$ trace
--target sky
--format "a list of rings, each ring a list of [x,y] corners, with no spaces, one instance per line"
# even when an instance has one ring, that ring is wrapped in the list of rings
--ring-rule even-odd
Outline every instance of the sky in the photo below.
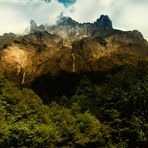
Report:
[[[43,24],[47,24],[51,25],[55,24],[58,17],[61,13],[65,16],[71,17],[75,20],[82,23],[85,22],[94,22],[98,18],[99,18],[101,14],[108,15],[113,23],[113,27],[117,29],[126,30],[139,30],[143,34],[146,39],[148,39],[148,0],[0,0],[0,34],[11,32],[15,33],[20,34],[24,33],[25,29],[29,27],[29,23],[31,19],[35,20],[38,25]]]

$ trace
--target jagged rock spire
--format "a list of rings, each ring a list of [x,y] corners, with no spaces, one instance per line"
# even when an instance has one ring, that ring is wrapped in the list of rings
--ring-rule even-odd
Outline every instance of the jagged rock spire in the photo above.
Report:
[[[36,22],[34,20],[30,20],[30,33],[34,33],[38,27],[37,26]]]
[[[40,32],[44,32],[45,30],[45,26],[43,25],[37,26],[36,22],[34,20],[30,20],[30,33]]]
[[[97,27],[101,28],[102,29],[110,29],[108,30],[113,29],[112,25],[112,21],[110,19],[107,15],[101,15],[99,19],[97,19],[96,23]]]

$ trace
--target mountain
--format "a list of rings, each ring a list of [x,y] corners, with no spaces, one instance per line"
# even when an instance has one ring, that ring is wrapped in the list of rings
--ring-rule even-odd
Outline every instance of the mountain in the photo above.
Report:
[[[99,36],[107,35],[113,32],[112,22],[111,22],[110,18],[106,15],[101,15],[101,17],[100,18],[95,21],[97,22],[91,23],[84,23],[82,24],[77,22],[73,20],[69,17],[60,17],[56,25],[52,26],[46,26],[45,28],[46,31],[52,34],[55,34],[59,36],[65,40],[70,40],[72,41],[78,39],[82,39],[84,37],[95,37],[96,35]]]
[[[52,26],[44,25],[37,26],[36,22],[32,20],[30,22],[30,33],[23,36],[19,36],[11,34],[0,36],[0,73],[6,75],[10,80],[21,83],[26,83],[30,82],[37,77],[44,74],[49,73],[53,75],[57,74],[61,71],[72,72],[76,73],[82,71],[96,71],[109,69],[115,65],[127,65],[131,66],[135,64],[139,61],[146,60],[148,59],[148,44],[140,32],[136,30],[132,31],[125,31],[117,30],[113,28],[112,23],[110,19],[107,15],[100,15],[102,16],[93,23],[80,23],[75,21],[69,17],[62,17],[58,20],[56,25]]]

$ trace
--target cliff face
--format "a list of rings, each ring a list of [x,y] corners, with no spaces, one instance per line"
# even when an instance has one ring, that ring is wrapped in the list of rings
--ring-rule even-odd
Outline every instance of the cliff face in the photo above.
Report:
[[[42,25],[38,27],[34,21],[29,22],[31,23],[30,34],[24,36],[18,37],[11,39],[7,38],[7,42],[2,42],[0,52],[0,73],[5,75],[11,80],[21,83],[26,83],[31,81],[38,76],[42,75],[47,73],[56,74],[61,71],[73,72],[88,71],[96,71],[104,69],[108,69],[115,65],[120,65],[124,64],[133,65],[137,63],[138,61],[147,59],[148,55],[148,46],[147,42],[143,39],[142,35],[137,31],[131,31],[125,32],[118,30],[113,29],[112,24],[108,16],[101,16],[95,23],[91,23],[81,24],[75,21],[70,18],[62,18],[56,26],[46,27]]]
[[[50,35],[49,33],[45,32],[38,32],[24,36],[21,40],[11,42],[7,47],[2,48],[0,52],[1,58],[0,62],[1,64],[0,68],[0,72],[7,75],[8,78],[13,80],[14,81],[18,81],[22,83],[30,81],[37,76],[47,72],[56,73],[59,68],[59,65],[56,65],[57,61],[61,59],[60,57],[62,56],[66,56],[69,51],[67,53],[67,48],[64,48],[63,45],[62,39],[54,35]],[[64,61],[63,57],[59,64],[63,64],[62,63],[60,63]]]

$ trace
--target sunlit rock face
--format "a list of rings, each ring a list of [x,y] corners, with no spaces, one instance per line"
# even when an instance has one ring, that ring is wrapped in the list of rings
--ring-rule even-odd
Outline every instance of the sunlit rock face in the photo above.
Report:
[[[11,79],[16,80],[18,79],[19,80],[21,79],[20,76],[21,75],[23,76],[29,69],[28,65],[31,66],[32,64],[32,59],[31,61],[32,52],[34,51],[30,52],[24,49],[26,48],[18,44],[11,44],[11,45],[4,49],[1,55],[1,63],[3,70],[6,74],[8,77],[12,77],[13,74],[14,76],[15,77]],[[23,81],[23,77],[22,80],[22,84],[24,80]]]
[[[51,35],[46,32],[36,32],[36,33],[25,36],[20,40],[16,41],[13,42],[2,49],[1,49],[0,54],[1,58],[0,61],[1,64],[0,69],[0,73],[5,74],[6,74],[8,78],[14,81],[19,81],[17,82],[24,83],[30,81],[35,77],[47,72],[51,71],[51,73],[55,73],[61,68],[65,69],[66,71],[66,68],[64,68],[64,57],[70,52],[66,52],[67,48],[64,48],[63,45],[62,39],[54,35]],[[60,59],[60,65],[57,65],[57,63]]]
[[[116,65],[134,65],[139,61],[148,59],[148,46],[147,42],[143,37],[141,33],[137,31],[126,31],[126,32],[114,29],[113,29],[111,21],[108,16],[102,15],[97,21],[93,23],[89,23],[81,24],[75,21],[70,18],[63,18],[59,21],[57,25],[53,26],[45,26],[43,25],[37,26],[35,22],[31,20],[30,30],[30,34],[23,36],[18,36],[10,34],[6,35],[0,37],[0,57],[0,74],[4,74],[11,80],[19,83],[24,84],[28,83],[32,81],[37,77],[49,73],[55,75],[63,71],[69,72],[78,73],[82,71],[93,71],[106,70]],[[6,42],[1,41],[6,37]]]

